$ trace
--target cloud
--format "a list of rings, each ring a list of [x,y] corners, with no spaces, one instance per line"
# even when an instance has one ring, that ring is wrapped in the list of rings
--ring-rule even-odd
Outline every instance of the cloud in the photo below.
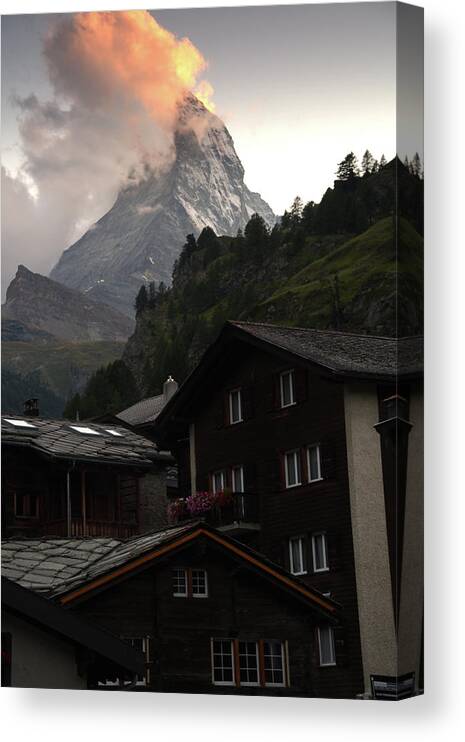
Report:
[[[130,11],[74,14],[62,17],[51,26],[44,42],[43,50],[54,95],[53,100],[41,101],[34,94],[13,101],[18,111],[18,123],[23,160],[16,183],[9,173],[3,174],[11,207],[5,214],[6,221],[3,236],[5,282],[10,279],[18,262],[25,263],[34,270],[48,272],[66,247],[77,239],[112,205],[121,186],[145,177],[148,172],[169,167],[174,156],[173,133],[178,105],[188,91],[197,88],[211,94],[208,85],[200,85],[198,78],[207,66],[202,54],[188,39],[178,39],[161,25],[146,11]]]

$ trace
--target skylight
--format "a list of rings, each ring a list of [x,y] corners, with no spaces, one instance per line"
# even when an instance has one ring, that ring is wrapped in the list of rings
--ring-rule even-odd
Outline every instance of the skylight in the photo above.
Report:
[[[12,419],[4,418],[4,421],[16,427],[27,428],[36,428],[37,426],[32,424],[29,422],[25,420],[19,419]]]
[[[105,433],[106,432],[116,437],[124,437],[122,433],[113,429],[105,429]]]
[[[99,436],[100,432],[85,426],[77,426],[71,425],[70,428],[82,434],[89,435],[94,435]]]

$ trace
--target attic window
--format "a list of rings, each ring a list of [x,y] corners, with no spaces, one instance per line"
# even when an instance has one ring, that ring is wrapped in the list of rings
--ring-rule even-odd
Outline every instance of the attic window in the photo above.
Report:
[[[113,436],[118,437],[124,437],[123,434],[116,430],[112,429],[105,429],[105,432],[108,433]]]
[[[4,421],[16,427],[27,428],[36,428],[37,426],[32,424],[29,422],[25,420],[19,419],[12,419],[4,418]]]
[[[69,427],[73,430],[82,434],[89,435],[94,435],[99,436],[100,432],[97,431],[88,427],[82,426],[76,426],[72,425]]]

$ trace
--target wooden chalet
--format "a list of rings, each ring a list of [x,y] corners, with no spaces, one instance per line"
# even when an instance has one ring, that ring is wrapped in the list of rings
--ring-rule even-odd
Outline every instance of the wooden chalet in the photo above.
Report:
[[[166,452],[159,451],[152,442],[125,427],[116,425],[43,419],[37,416],[13,416],[3,415],[2,420],[2,526],[4,536],[20,535],[31,536],[49,535],[74,537],[83,536],[128,537],[160,526],[166,519],[166,468],[172,466],[172,457]]]
[[[123,541],[108,539],[9,539],[3,543],[2,573],[22,586],[34,590],[71,615],[110,633],[143,650],[146,663],[134,686],[138,691],[152,691],[289,696],[354,697],[360,681],[351,665],[336,660],[345,612],[332,600],[254,550],[203,522],[193,522]],[[99,678],[90,687],[105,690],[125,689],[130,681],[123,675],[117,678],[111,672],[106,679]]]
[[[412,695],[421,689],[422,639],[422,338],[388,338],[230,321],[202,358],[201,362],[153,421],[140,428],[177,457],[181,498],[170,511],[179,521],[195,512],[224,532],[255,548],[306,583],[344,606],[344,630],[336,647],[337,662],[351,668],[353,684],[361,698],[377,697],[384,682],[392,689],[391,697],[399,697],[400,677]]]

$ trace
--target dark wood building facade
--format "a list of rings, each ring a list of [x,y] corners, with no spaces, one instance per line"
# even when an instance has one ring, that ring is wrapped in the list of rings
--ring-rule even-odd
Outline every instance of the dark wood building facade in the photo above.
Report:
[[[165,471],[172,458],[168,455],[160,453],[150,441],[124,427],[44,419],[37,417],[13,417],[3,416],[2,421],[2,529],[4,537],[24,535],[33,537],[43,535],[70,536],[130,537],[160,524],[150,514],[141,510],[141,492],[149,478],[153,492],[153,500],[161,501],[159,506],[165,510]],[[152,514],[157,510],[152,501]]]
[[[180,529],[172,529],[153,537],[153,545],[139,541],[144,550],[137,555],[137,541],[119,555],[117,550],[97,565],[84,580],[67,587],[56,599],[74,613],[142,648],[146,655],[146,672],[138,678],[137,689],[148,691],[293,696],[346,697],[352,695],[353,681],[351,670],[343,663],[335,663],[341,618],[339,606],[249,548],[203,524],[193,524]],[[110,676],[105,683],[99,682],[93,687],[110,690],[122,688],[124,683]]]
[[[384,399],[402,399],[407,417],[411,396],[417,417],[416,430],[421,430],[421,339],[410,339],[406,341],[230,322],[191,376],[158,417],[151,431],[155,439],[175,452],[179,463],[179,488],[187,502],[197,492],[227,491],[226,505],[214,505],[203,514],[208,521],[254,547],[315,588],[329,595],[343,606],[344,628],[338,636],[339,661],[351,669],[353,694],[371,698],[371,680],[374,675],[398,676],[400,635],[391,614],[399,610],[399,597],[391,597],[393,559],[402,551],[403,541],[395,555],[387,548],[378,567],[382,592],[378,609],[366,610],[371,594],[376,603],[376,588],[367,576],[370,560],[376,574],[376,541],[384,546],[404,504],[406,483],[389,483],[384,452],[389,449],[378,423],[387,416]],[[420,491],[412,481],[410,537],[419,536],[418,525]],[[389,659],[373,645],[380,628],[373,625],[385,609],[385,642],[390,643]],[[407,472],[408,434],[401,450],[394,445],[394,455]],[[411,480],[421,460],[421,439],[410,457]],[[406,664],[418,670],[418,655]],[[370,497],[373,505],[370,525]],[[418,562],[415,566],[421,583]]]

